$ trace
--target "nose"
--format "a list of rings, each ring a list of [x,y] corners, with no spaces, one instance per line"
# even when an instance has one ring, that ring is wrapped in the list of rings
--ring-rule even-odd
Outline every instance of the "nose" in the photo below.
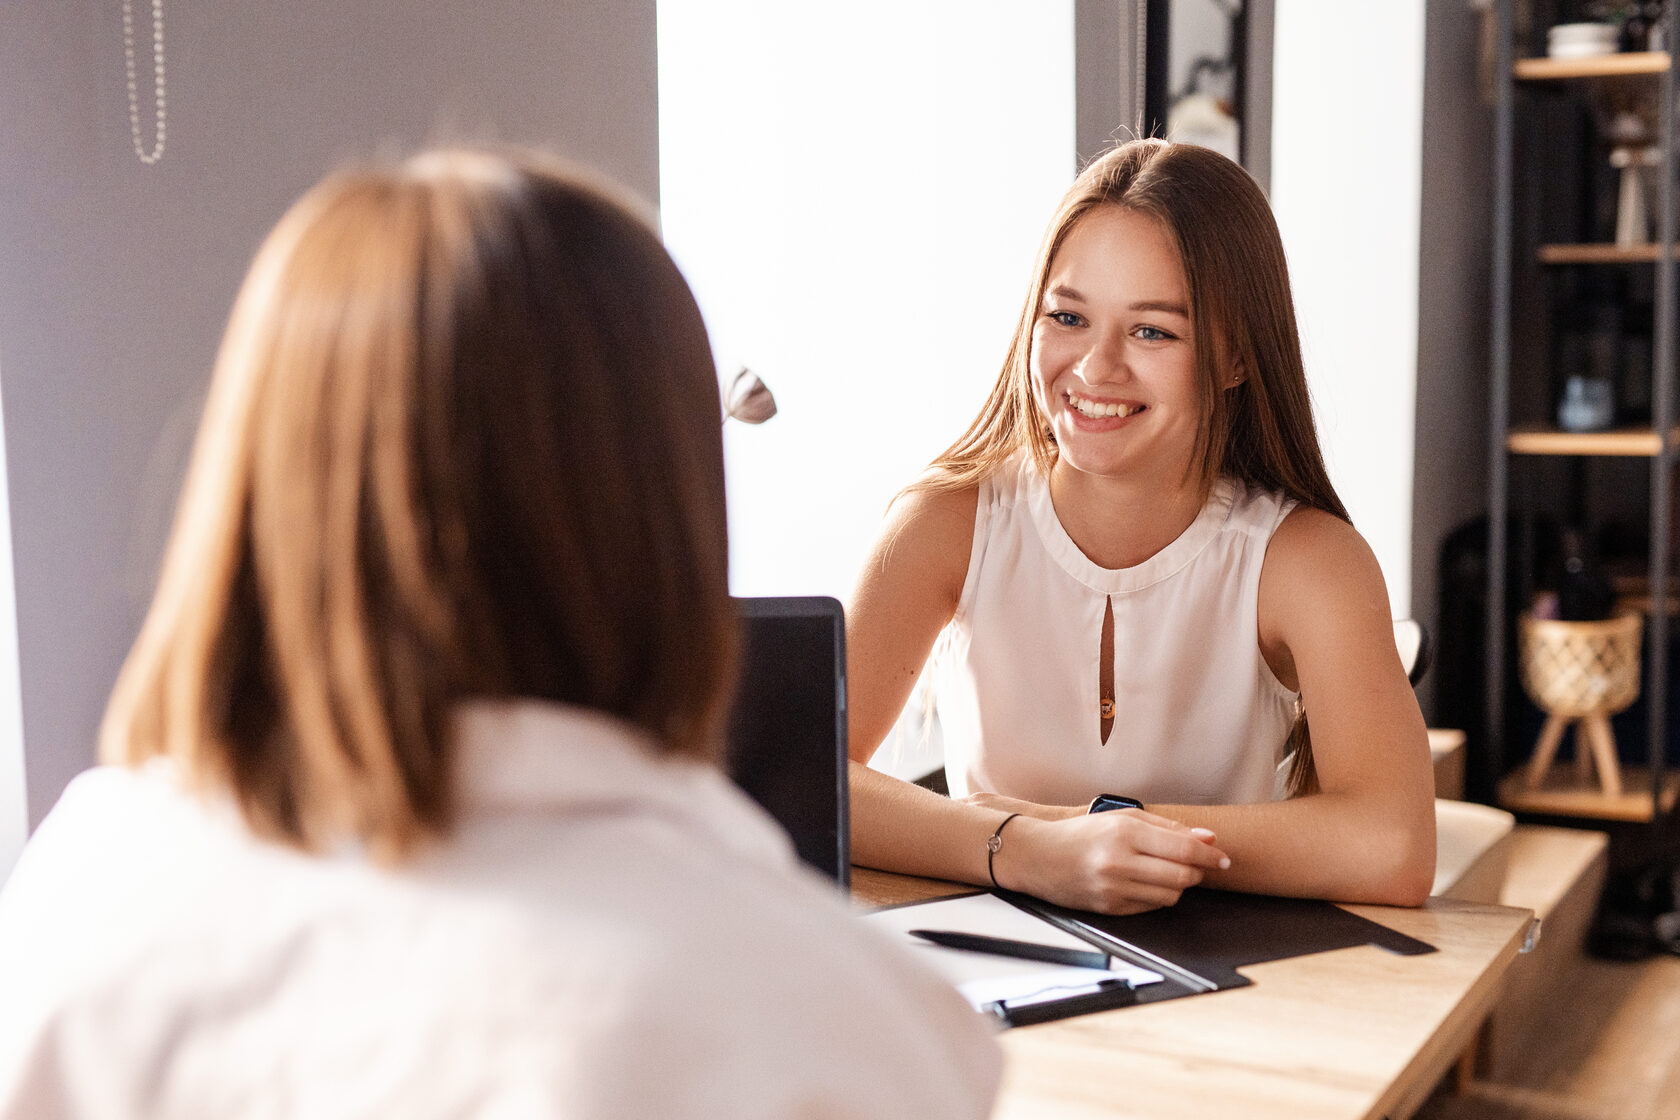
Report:
[[[1100,329],[1089,332],[1086,348],[1076,362],[1075,372],[1086,384],[1094,385],[1126,379],[1129,375],[1125,333],[1117,329]]]

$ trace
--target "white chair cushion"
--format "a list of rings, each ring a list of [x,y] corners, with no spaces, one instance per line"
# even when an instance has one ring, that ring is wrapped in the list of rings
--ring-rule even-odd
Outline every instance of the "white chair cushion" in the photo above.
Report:
[[[1505,879],[1509,839],[1516,819],[1507,811],[1475,803],[1436,798],[1437,846],[1437,863],[1432,895],[1498,904]]]

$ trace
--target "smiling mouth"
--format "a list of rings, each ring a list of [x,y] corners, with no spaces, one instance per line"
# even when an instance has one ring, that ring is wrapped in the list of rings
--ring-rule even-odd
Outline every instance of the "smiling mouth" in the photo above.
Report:
[[[1104,402],[1087,399],[1069,391],[1066,395],[1067,403],[1080,415],[1091,419],[1114,418],[1124,418],[1144,411],[1147,406],[1141,405],[1131,405],[1115,402]]]

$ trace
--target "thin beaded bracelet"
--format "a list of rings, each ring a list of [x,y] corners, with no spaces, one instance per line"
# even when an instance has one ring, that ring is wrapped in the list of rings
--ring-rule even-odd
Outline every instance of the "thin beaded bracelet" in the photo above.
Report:
[[[1000,824],[986,842],[988,853],[988,873],[995,888],[1002,888],[996,878],[993,863],[996,853],[1001,849],[1002,843],[1001,835],[1005,827],[1020,814],[1011,812]]]

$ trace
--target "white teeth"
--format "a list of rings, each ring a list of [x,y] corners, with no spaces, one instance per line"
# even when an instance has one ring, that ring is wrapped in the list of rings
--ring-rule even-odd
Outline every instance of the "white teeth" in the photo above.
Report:
[[[1126,417],[1141,409],[1114,402],[1101,402],[1089,401],[1069,393],[1068,402],[1077,411],[1088,418]]]

